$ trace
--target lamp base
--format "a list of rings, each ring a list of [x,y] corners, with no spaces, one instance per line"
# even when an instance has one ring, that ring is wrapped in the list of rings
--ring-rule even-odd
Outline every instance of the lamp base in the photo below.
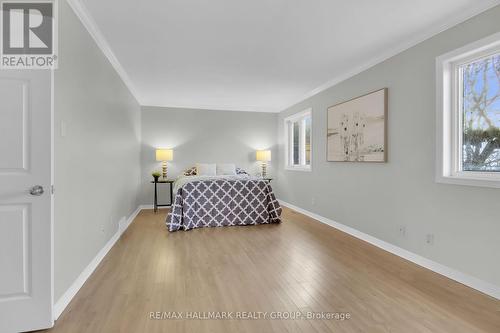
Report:
[[[167,163],[168,162],[164,161],[162,163],[162,178],[165,182],[167,179]]]
[[[261,172],[262,178],[266,178],[267,176],[267,164],[266,162],[262,162],[261,166],[262,170]]]

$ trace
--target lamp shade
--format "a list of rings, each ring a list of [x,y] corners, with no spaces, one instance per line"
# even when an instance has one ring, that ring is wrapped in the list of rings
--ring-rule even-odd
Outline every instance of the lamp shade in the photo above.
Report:
[[[269,150],[259,150],[257,151],[256,152],[256,160],[259,161],[271,161],[271,151]]]
[[[173,150],[171,149],[156,149],[156,161],[172,161],[173,159]]]

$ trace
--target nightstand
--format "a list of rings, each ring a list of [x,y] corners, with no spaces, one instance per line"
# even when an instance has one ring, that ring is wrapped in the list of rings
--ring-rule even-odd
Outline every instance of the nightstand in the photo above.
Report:
[[[154,210],[155,214],[158,210],[158,207],[171,207],[173,204],[173,186],[174,180],[167,179],[165,180],[152,181],[150,182],[154,184]],[[168,204],[158,204],[158,184],[167,184],[169,185],[170,199],[170,203]]]

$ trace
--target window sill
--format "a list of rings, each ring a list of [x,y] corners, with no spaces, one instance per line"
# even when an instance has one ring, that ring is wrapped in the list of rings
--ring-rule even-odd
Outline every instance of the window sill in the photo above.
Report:
[[[311,166],[287,166],[286,165],[285,170],[292,171],[298,171],[307,172],[311,172]]]
[[[452,176],[440,176],[436,177],[436,182],[439,183],[449,184],[470,186],[483,187],[496,188],[500,188],[500,175],[495,174],[471,175],[467,175],[460,174]]]

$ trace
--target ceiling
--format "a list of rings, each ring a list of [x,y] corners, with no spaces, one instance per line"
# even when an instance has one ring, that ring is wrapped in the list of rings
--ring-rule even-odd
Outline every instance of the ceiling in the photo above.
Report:
[[[101,35],[110,52],[116,56],[115,63],[129,83],[141,105],[252,111],[279,111],[331,85],[459,22],[500,2],[496,0],[293,0],[150,0],[140,2],[136,0],[80,0],[94,23],[94,28]]]

